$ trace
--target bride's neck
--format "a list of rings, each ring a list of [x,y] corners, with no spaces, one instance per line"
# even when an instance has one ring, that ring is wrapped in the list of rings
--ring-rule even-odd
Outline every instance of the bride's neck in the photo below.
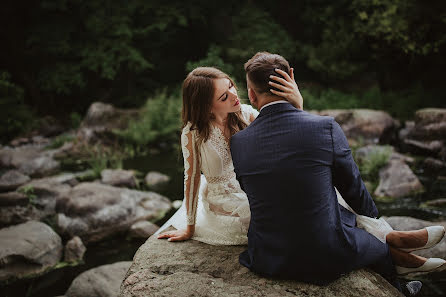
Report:
[[[215,118],[211,121],[213,121],[218,124],[222,126],[225,126],[227,124],[228,114],[223,115],[221,114],[215,114]]]

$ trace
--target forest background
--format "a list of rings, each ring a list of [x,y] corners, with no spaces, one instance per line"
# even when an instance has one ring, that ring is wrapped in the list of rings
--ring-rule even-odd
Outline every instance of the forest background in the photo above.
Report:
[[[5,1],[0,10],[0,141],[4,142],[43,124],[50,125],[55,121],[69,127],[78,125],[92,102],[101,101],[123,108],[152,107],[151,114],[165,112],[164,118],[158,119],[164,126],[172,126],[165,134],[179,131],[178,122],[181,105],[181,82],[193,67],[205,65],[215,66],[228,73],[237,83],[241,97],[246,98],[243,64],[258,51],[267,51],[283,55],[295,69],[296,79],[305,99],[304,109],[363,108],[380,109],[403,121],[412,118],[415,110],[425,107],[446,107],[444,88],[446,59],[446,6],[443,0],[380,0],[228,1],[92,0],[50,0],[32,1]],[[155,130],[161,128],[153,124],[144,128]],[[145,141],[159,141],[156,136]]]

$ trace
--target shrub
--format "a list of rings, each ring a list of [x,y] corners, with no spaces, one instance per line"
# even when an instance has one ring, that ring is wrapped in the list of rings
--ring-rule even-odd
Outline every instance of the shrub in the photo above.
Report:
[[[114,133],[118,135],[125,145],[129,145],[137,148],[137,150],[144,150],[148,145],[163,142],[176,141],[178,138],[177,134],[180,130],[181,124],[181,102],[179,94],[173,95],[168,95],[167,90],[163,90],[153,97],[148,99],[142,109],[140,116],[136,119],[131,121],[126,130],[115,130]]]

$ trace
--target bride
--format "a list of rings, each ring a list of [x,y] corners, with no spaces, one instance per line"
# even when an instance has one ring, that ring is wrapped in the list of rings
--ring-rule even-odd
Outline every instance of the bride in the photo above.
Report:
[[[168,238],[168,241],[181,241],[191,239],[214,245],[240,245],[247,244],[247,234],[250,218],[250,210],[247,196],[236,179],[229,146],[230,137],[253,122],[259,113],[249,105],[240,103],[234,82],[228,75],[213,67],[198,67],[188,74],[183,84],[182,130],[181,141],[184,160],[184,197],[182,206],[155,234],[159,239]],[[408,253],[412,250],[433,246],[441,240],[444,234],[444,227],[435,226],[413,231],[394,231],[384,219],[376,219],[356,214],[357,225],[392,247],[392,255],[399,259],[394,262],[405,267],[421,267],[431,260]],[[303,108],[303,99],[294,80],[293,68],[289,76],[285,71],[277,70],[279,76],[270,77],[276,82],[270,82],[274,94],[283,97],[297,108]],[[339,203],[351,211],[353,211],[336,190]],[[160,233],[171,225],[177,230]],[[435,265],[437,267],[445,262],[439,258]],[[394,248],[406,248],[405,252]]]

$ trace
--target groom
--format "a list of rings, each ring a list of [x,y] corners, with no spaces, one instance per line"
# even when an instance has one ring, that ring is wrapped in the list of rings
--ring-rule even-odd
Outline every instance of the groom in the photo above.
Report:
[[[288,278],[320,284],[325,284],[355,269],[370,267],[379,273],[400,290],[388,245],[380,241],[368,232],[356,227],[356,216],[338,204],[334,186],[356,213],[375,218],[379,213],[361,178],[345,136],[338,123],[331,117],[317,116],[295,108],[291,104],[272,94],[268,83],[270,75],[277,75],[274,69],[278,68],[290,74],[290,66],[282,56],[263,52],[255,54],[245,65],[249,98],[252,104],[261,111],[254,122],[231,138],[231,151],[237,178],[249,198],[251,218],[248,234],[248,249],[239,256],[240,263],[255,272],[267,276]]]

